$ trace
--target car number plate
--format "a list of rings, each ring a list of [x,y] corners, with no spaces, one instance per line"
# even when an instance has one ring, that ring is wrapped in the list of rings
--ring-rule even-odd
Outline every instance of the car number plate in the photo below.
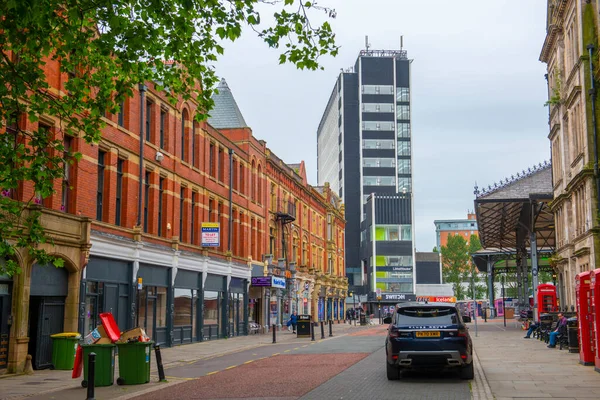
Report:
[[[421,332],[416,332],[416,337],[419,338],[423,338],[440,337],[440,332],[438,331],[419,331]]]

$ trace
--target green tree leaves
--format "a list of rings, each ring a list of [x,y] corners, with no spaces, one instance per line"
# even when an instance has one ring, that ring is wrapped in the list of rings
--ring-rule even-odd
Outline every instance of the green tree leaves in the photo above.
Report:
[[[98,142],[106,122],[103,115],[117,113],[124,98],[132,96],[133,90],[139,83],[154,82],[159,90],[167,88],[168,100],[174,104],[181,99],[195,101],[202,112],[195,115],[198,120],[205,120],[213,104],[212,96],[217,79],[212,63],[225,51],[223,41],[236,41],[247,27],[252,30],[270,47],[282,49],[280,62],[291,62],[301,69],[320,69],[319,58],[324,55],[337,55],[338,49],[331,27],[326,21],[318,26],[312,26],[309,16],[315,11],[324,12],[327,18],[335,18],[335,11],[310,2],[295,0],[274,1],[252,0],[240,1],[212,0],[9,0],[0,3],[0,74],[4,84],[0,86],[0,119],[10,132],[0,134],[0,189],[5,195],[0,196],[0,259],[8,259],[0,271],[11,274],[20,272],[12,258],[16,248],[25,248],[41,265],[53,261],[37,246],[45,241],[43,229],[39,224],[39,211],[28,213],[29,217],[23,218],[25,208],[35,203],[34,197],[19,204],[9,196],[24,181],[32,182],[37,199],[52,196],[55,180],[62,178],[65,162],[78,158],[63,147],[63,135],[83,138],[88,143]],[[46,67],[48,60],[59,62],[63,88],[50,87]],[[23,117],[35,123],[41,115],[56,121],[54,129],[24,129]],[[274,23],[262,27],[258,5],[263,9],[273,11]]]
[[[444,283],[452,283],[457,300],[463,300],[467,298],[473,299],[473,295],[476,299],[486,298],[486,286],[480,283],[481,279],[471,257],[475,252],[481,249],[481,244],[477,235],[471,235],[468,242],[460,235],[449,235],[447,245],[441,247],[442,259],[442,273]],[[470,289],[466,289],[465,284]]]

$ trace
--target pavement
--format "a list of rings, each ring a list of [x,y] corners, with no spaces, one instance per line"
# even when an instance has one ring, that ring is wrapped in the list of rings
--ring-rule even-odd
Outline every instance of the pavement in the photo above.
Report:
[[[512,399],[600,399],[600,373],[595,372],[593,367],[579,364],[579,354],[557,349],[548,349],[545,343],[535,339],[523,339],[524,332],[516,320],[508,320],[505,327],[502,319],[471,322],[469,328],[474,345],[475,379],[470,382],[462,381],[451,375],[418,375],[409,374],[398,381],[389,382],[385,377],[383,339],[386,332],[384,326],[358,326],[341,324],[333,326],[333,337],[329,337],[326,329],[324,339],[317,330],[315,343],[308,338],[299,338],[286,331],[277,333],[277,344],[272,344],[272,335],[254,335],[166,348],[162,352],[168,383],[159,383],[154,360],[151,364],[151,382],[146,385],[114,386],[96,388],[96,399],[165,398],[164,393],[198,393],[197,387],[210,388],[210,382],[223,389],[223,383],[246,379],[257,383],[244,386],[256,388],[243,394],[238,398],[319,399],[362,399],[366,398],[445,399],[507,400]],[[0,399],[57,399],[66,400],[83,398],[85,391],[80,385],[81,379],[70,379],[71,371],[43,370],[30,375],[0,377]],[[297,365],[315,365],[315,357],[323,362],[324,370],[290,378],[286,385],[281,385],[292,370],[304,373]],[[265,376],[277,376],[280,386],[266,386],[263,390],[259,384]],[[238,397],[234,392],[223,394],[217,398]],[[294,382],[307,385],[304,391],[294,387]],[[119,376],[117,363],[115,379]]]
[[[115,385],[96,388],[96,399],[128,399],[143,393],[147,393],[192,379],[188,376],[174,376],[179,370],[191,370],[196,364],[204,367],[196,376],[210,375],[211,361],[224,355],[240,353],[254,349],[261,349],[270,355],[275,351],[284,351],[300,344],[307,344],[311,342],[311,338],[297,338],[295,334],[288,332],[285,328],[276,334],[276,344],[273,344],[273,334],[257,334],[184,345],[161,349],[163,364],[168,382],[158,382],[158,371],[152,355],[150,383],[142,385],[133,385],[117,386],[116,379],[119,375],[118,356],[115,362]],[[47,370],[40,370],[31,375],[0,375],[0,400],[13,400],[27,398],[31,400],[40,399],[80,399],[86,392],[80,385],[83,378],[71,379],[71,371]],[[332,324],[333,337],[362,331],[373,327],[366,326],[343,324]],[[316,342],[322,340],[320,329],[316,329],[315,335]],[[329,339],[327,326],[324,331],[324,339]]]
[[[516,320],[507,320],[506,328],[501,318],[486,322],[478,319],[477,330],[473,322],[468,325],[476,352],[483,377],[478,382],[477,375],[472,388],[474,399],[493,399],[499,400],[518,399],[556,399],[567,400],[600,398],[600,373],[594,371],[594,367],[579,365],[579,353],[569,353],[568,349],[559,350],[558,346],[553,349],[546,348],[547,343],[534,339],[524,339],[525,332]],[[495,397],[489,397],[490,392]]]

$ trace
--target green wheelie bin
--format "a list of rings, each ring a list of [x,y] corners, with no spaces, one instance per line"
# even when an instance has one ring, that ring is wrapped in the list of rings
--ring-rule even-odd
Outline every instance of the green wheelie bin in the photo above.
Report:
[[[150,367],[151,349],[154,342],[150,341],[147,342],[116,343],[118,347],[119,377],[117,380],[117,385],[128,385],[149,383],[150,379]]]
[[[75,332],[67,332],[51,335],[52,341],[52,364],[54,369],[61,370],[72,370],[74,365],[74,361],[77,348],[81,335]]]
[[[81,384],[83,387],[87,387],[88,379],[88,368],[89,354],[93,352],[96,354],[95,371],[95,385],[96,387],[113,385],[114,380],[115,354],[115,350],[116,346],[113,344],[91,344],[89,345],[82,345],[83,353],[84,378]]]

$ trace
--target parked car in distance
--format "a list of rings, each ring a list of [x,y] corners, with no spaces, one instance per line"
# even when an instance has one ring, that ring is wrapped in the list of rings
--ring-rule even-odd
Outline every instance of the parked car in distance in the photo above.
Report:
[[[472,342],[464,319],[454,303],[445,303],[407,302],[398,304],[392,316],[385,318],[383,322],[389,325],[385,343],[386,349],[386,371],[388,380],[395,380],[399,379],[403,370],[430,370],[459,369],[461,379],[474,379],[474,370],[472,354]]]

